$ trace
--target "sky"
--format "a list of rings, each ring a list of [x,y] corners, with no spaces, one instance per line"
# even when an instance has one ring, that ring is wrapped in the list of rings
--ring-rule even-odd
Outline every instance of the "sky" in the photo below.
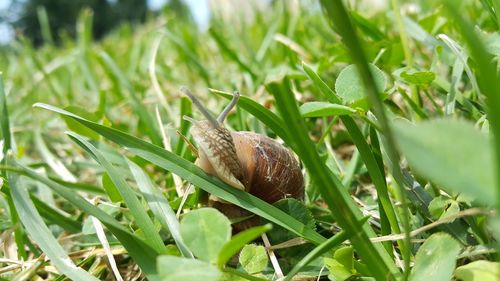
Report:
[[[208,0],[184,0],[191,10],[194,18],[200,26],[206,26],[208,23],[210,15],[209,13]],[[4,44],[10,41],[14,35],[13,31],[8,24],[0,23],[0,44]],[[157,10],[161,8],[169,0],[148,0],[149,7],[153,10]],[[11,0],[0,0],[0,11],[6,10],[9,6],[11,4]]]

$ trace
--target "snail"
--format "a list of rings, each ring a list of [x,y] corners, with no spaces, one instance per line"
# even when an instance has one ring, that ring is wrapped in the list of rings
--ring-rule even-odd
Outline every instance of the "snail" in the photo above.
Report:
[[[224,109],[217,118],[214,118],[195,96],[186,88],[182,86],[181,91],[189,97],[206,119],[198,122],[186,116],[184,118],[192,123],[191,133],[198,146],[198,158],[195,163],[207,173],[217,177],[232,187],[245,191],[271,204],[281,199],[289,197],[302,200],[304,196],[304,180],[299,163],[290,150],[275,140],[263,135],[252,132],[230,132],[224,127],[223,123],[228,114],[237,104],[240,96],[239,92],[234,92],[232,100]],[[237,232],[259,224],[261,220],[248,211],[210,195],[209,204],[223,213],[230,219],[240,221],[233,224],[233,230]]]

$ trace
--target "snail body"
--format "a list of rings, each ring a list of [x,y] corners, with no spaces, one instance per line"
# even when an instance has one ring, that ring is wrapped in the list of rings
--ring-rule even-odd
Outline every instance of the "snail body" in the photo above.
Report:
[[[199,157],[195,163],[207,173],[216,176],[226,183],[238,189],[243,190],[271,204],[281,199],[290,197],[302,200],[304,196],[304,181],[300,166],[291,151],[275,140],[263,135],[251,132],[229,132],[222,124],[229,111],[236,105],[240,95],[235,91],[232,100],[217,119],[211,116],[196,98],[187,89],[183,88],[183,92],[190,97],[193,102],[207,119],[201,121],[189,120],[193,124],[191,132],[199,147]],[[251,217],[251,213],[237,206],[230,204],[211,195],[209,203],[231,219]],[[253,217],[232,225],[234,230],[239,231],[255,225],[259,223],[259,218]]]

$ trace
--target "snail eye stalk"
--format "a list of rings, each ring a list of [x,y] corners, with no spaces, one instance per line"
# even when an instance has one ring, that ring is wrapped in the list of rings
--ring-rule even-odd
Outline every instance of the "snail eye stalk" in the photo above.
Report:
[[[215,128],[219,127],[219,123],[208,111],[201,103],[198,98],[194,95],[192,93],[187,87],[184,86],[180,88],[181,92],[188,96],[199,110],[210,123]],[[184,117],[184,119],[193,123],[192,120],[194,119],[189,120]]]
[[[231,101],[225,108],[218,117],[217,120],[219,123],[223,123],[229,112],[236,106],[238,102],[240,97],[240,93],[238,91],[234,91],[236,92],[233,92],[233,97]]]

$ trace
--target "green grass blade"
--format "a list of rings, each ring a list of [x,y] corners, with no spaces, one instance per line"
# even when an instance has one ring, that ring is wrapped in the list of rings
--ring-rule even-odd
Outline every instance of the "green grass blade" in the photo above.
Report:
[[[71,113],[50,105],[40,103],[35,105],[61,114],[72,118],[84,125],[100,134],[104,137],[122,146],[126,147],[129,151],[146,160],[176,174],[206,191],[231,203],[239,206],[285,228],[299,236],[316,244],[321,243],[326,239],[316,232],[282,211],[260,199],[250,194],[234,188],[224,183],[220,180],[214,177],[208,175],[192,163],[157,146],[111,128],[91,122]]]
[[[342,99],[329,87],[313,69],[308,65],[304,63],[302,65],[303,72],[304,71],[309,78],[313,82],[315,87],[322,93],[327,100],[334,104],[342,104]]]
[[[11,133],[10,124],[9,112],[8,112],[6,96],[4,88],[3,75],[0,71],[0,150],[0,165],[7,163],[7,153],[12,147],[12,137]],[[16,227],[14,231],[15,235],[15,240],[17,247],[18,255],[23,258],[27,258],[26,252],[24,248],[25,242],[25,235],[24,231],[22,227]],[[19,222],[19,216],[13,202],[12,196],[7,195],[7,200],[11,209],[10,213],[10,217],[12,224],[17,225]],[[0,176],[6,177],[7,173],[4,171],[0,171]]]
[[[395,211],[391,202],[387,189],[387,185],[385,180],[385,176],[383,172],[383,165],[382,167],[378,164],[375,156],[362,133],[355,121],[351,116],[340,116],[340,118],[344,124],[359,152],[361,157],[367,168],[368,172],[377,191],[378,200],[383,208],[383,212],[381,212],[381,216],[386,215],[392,228],[396,234],[401,232]],[[303,64],[302,67],[307,76],[312,80],[314,85],[323,95],[326,99],[332,103],[340,103],[341,99],[335,93],[320,77],[315,71],[306,64]]]
[[[2,155],[6,155],[8,150],[11,149],[11,142],[12,144],[9,117],[7,106],[6,95],[4,89],[3,75],[0,71],[0,140],[4,140],[3,141]],[[1,161],[0,163],[4,163],[6,158],[4,159],[0,159]]]
[[[78,183],[68,182],[56,177],[47,177],[51,180],[64,186],[68,187],[72,189],[89,193],[96,195],[104,195],[106,194],[103,188],[98,186],[93,185],[84,183]]]
[[[365,263],[370,265],[370,269],[373,275],[378,279],[385,279],[387,274],[393,275],[397,275],[398,272],[390,257],[381,245],[375,245],[370,242],[369,237],[376,236],[374,232],[368,225],[360,225],[361,215],[360,211],[349,196],[345,188],[337,177],[332,173],[321,159],[307,133],[307,129],[304,121],[301,116],[291,89],[290,82],[286,77],[281,81],[273,81],[267,85],[268,91],[272,93],[275,97],[278,108],[282,116],[287,116],[289,130],[295,132],[295,151],[303,162],[307,169],[312,180],[316,185],[322,196],[339,225],[346,231],[354,246]]]
[[[92,156],[106,171],[117,188],[135,220],[135,222],[144,233],[147,243],[161,253],[165,252],[165,246],[158,232],[155,228],[153,223],[137,197],[136,194],[127,183],[125,177],[115,169],[112,165],[103,155],[100,151],[89,142],[79,135],[71,132],[67,134],[77,143],[89,152]]]
[[[134,162],[127,160],[128,165],[136,182],[138,187],[155,216],[160,222],[163,228],[169,230],[182,255],[187,258],[193,258],[193,255],[183,241],[180,232],[180,225],[178,220],[168,201],[159,189],[152,182],[146,173],[137,165]]]
[[[38,19],[39,20],[42,37],[45,44],[48,44],[53,45],[54,43],[53,37],[51,33],[49,20],[47,12],[45,6],[38,6],[36,10]]]
[[[180,101],[180,112],[179,131],[182,135],[187,136],[191,123],[188,121],[183,119],[183,115],[184,116],[192,117],[192,104],[191,100],[187,97],[182,97]],[[175,149],[175,153],[178,155],[184,155],[183,153],[185,150],[186,146],[186,142],[182,141],[178,141],[177,145]]]
[[[84,212],[95,217],[101,221],[121,243],[127,250],[128,252],[137,263],[145,274],[150,280],[158,280],[155,263],[156,258],[159,254],[159,252],[152,248],[146,243],[131,233],[122,225],[112,217],[100,209],[90,203],[85,199],[69,189],[51,180],[40,175],[33,170],[27,168],[16,164],[17,167],[1,166],[0,169],[26,176],[38,181],[46,185],[77,208],[81,209]]]
[[[65,251],[52,234],[50,230],[46,225],[30,199],[27,191],[19,183],[18,176],[8,172],[8,179],[11,189],[11,194],[20,218],[28,233],[32,237],[58,270],[73,280],[95,280],[95,281],[99,280],[82,269],[77,267],[71,260]]]
[[[341,231],[324,242],[318,246],[310,252],[295,265],[286,276],[285,281],[289,281],[292,280],[293,276],[299,272],[303,268],[309,264],[312,261],[328,251],[333,248],[339,245],[343,242],[348,239],[348,237],[345,231]]]
[[[403,175],[399,166],[399,155],[396,149],[394,136],[384,109],[384,105],[379,95],[374,77],[370,70],[369,64],[363,49],[361,47],[363,43],[357,35],[342,1],[338,0],[332,1],[321,0],[321,4],[332,22],[336,27],[345,45],[349,51],[352,59],[356,65],[366,90],[367,96],[374,113],[378,120],[382,129],[382,132],[385,138],[383,143],[391,164],[391,172],[396,180],[402,205],[402,215],[401,217],[403,229],[405,234],[404,245],[402,249],[406,270],[405,275],[409,275],[410,261],[411,256],[410,247],[411,247],[409,233],[410,229],[409,216],[409,212],[407,208],[407,201],[404,186],[404,180]]]
[[[78,221],[72,219],[62,214],[57,210],[47,204],[34,195],[30,193],[30,198],[40,214],[43,217],[49,221],[60,226],[70,233],[76,233],[80,232],[82,228],[82,224]]]
[[[35,145],[44,161],[53,171],[55,173],[61,178],[66,181],[73,182],[77,181],[76,177],[72,174],[60,160],[53,155],[53,154],[48,148],[39,130],[34,131],[34,139]]]

